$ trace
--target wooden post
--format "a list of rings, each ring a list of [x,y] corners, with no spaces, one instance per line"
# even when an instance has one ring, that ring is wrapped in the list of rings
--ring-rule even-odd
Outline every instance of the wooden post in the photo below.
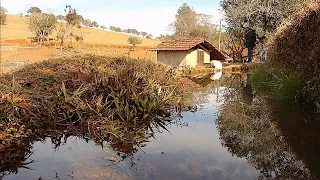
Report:
[[[218,50],[221,51],[221,37],[222,25],[221,20],[220,18],[220,23],[219,36],[219,45]]]

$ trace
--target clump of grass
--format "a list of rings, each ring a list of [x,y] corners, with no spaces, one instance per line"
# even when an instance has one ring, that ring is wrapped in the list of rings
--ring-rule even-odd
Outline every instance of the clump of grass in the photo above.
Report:
[[[320,37],[318,32],[320,31],[320,4],[317,0],[313,2],[310,2],[303,5],[300,11],[293,15],[285,21],[283,23],[277,30],[274,36],[270,38],[268,54],[268,64],[276,70],[275,72],[279,72],[279,69],[285,70],[287,77],[284,76],[279,78],[282,84],[289,87],[285,90],[282,88],[279,92],[286,94],[293,94],[296,92],[288,92],[289,88],[293,90],[300,89],[300,83],[302,83],[303,89],[300,94],[301,99],[305,101],[313,104],[320,101],[320,83],[316,80],[320,73]],[[294,73],[295,77],[292,76]]]
[[[302,92],[303,88],[303,84],[299,78],[299,76],[288,71],[284,70],[280,70],[270,69],[270,67],[265,66],[260,68],[254,72],[250,79],[250,83],[251,83],[254,90],[260,93],[270,96],[283,99],[289,99],[294,100],[299,98],[299,96]]]
[[[20,129],[23,125],[24,129],[30,129],[32,133],[37,129],[42,129],[46,128],[51,130],[60,129],[64,129],[77,132],[86,132],[88,136],[92,136],[102,139],[106,137],[125,141],[126,134],[130,134],[131,131],[148,127],[153,123],[165,128],[165,118],[169,116],[173,110],[179,110],[181,107],[183,91],[182,86],[180,86],[179,77],[165,66],[142,60],[128,60],[94,56],[87,56],[83,57],[75,57],[67,59],[57,59],[30,65],[0,79],[0,83],[2,98],[0,105],[1,120],[0,125],[0,143],[5,147],[17,144],[19,138],[13,136],[10,140],[6,135],[9,123],[16,123],[15,129]],[[16,98],[6,99],[11,94]]]

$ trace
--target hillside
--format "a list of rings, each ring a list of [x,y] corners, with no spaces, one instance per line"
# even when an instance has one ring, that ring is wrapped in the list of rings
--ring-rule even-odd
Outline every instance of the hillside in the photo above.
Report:
[[[105,44],[128,45],[128,44],[127,40],[130,35],[129,35],[122,33],[113,32],[100,30],[101,29],[96,29],[85,27],[81,27],[84,29],[82,29],[84,36],[84,43],[97,44]],[[6,40],[23,39],[27,39],[31,34],[29,30],[27,25],[24,20],[25,17],[21,17],[16,15],[8,15],[7,17],[7,21],[6,25],[1,26],[1,34],[0,39],[1,41]],[[157,40],[155,40],[142,38],[142,46],[155,46],[161,42]],[[55,37],[56,32],[53,32],[52,37]]]

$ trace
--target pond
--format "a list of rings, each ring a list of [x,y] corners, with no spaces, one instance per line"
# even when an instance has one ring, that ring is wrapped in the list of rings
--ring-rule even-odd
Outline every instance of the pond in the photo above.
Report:
[[[313,120],[318,117],[307,117],[308,112],[301,110],[304,108],[285,102],[265,101],[258,97],[253,96],[246,80],[247,74],[228,74],[218,78],[213,78],[209,75],[192,79],[202,87],[190,91],[190,101],[197,106],[191,106],[189,110],[178,116],[172,117],[172,121],[163,127],[141,135],[148,140],[141,144],[130,143],[126,144],[111,144],[105,141],[100,143],[85,137],[69,136],[61,134],[57,135],[50,135],[32,140],[29,147],[18,150],[12,149],[12,152],[1,152],[1,158],[6,153],[12,156],[12,162],[0,161],[0,178],[11,180],[18,179],[30,180],[39,179],[187,179],[307,179],[315,179],[320,178],[320,144],[319,121]]]

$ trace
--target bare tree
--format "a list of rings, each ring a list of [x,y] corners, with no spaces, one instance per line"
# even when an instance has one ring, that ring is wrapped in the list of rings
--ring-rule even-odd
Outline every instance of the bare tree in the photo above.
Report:
[[[81,27],[80,24],[83,20],[82,16],[78,15],[76,10],[74,9],[69,5],[67,5],[65,11],[67,14],[65,17],[65,19],[66,23],[58,23],[56,27],[57,33],[57,37],[60,42],[60,48],[62,52],[62,50],[66,39],[70,38],[72,44],[72,38],[78,39],[79,40],[83,39],[82,35],[77,32]]]
[[[26,20],[26,21],[29,27],[29,29],[36,37],[40,43],[40,47],[41,47],[43,42],[48,36],[50,34],[53,32],[55,25],[57,21],[55,16],[51,13],[32,13]]]

